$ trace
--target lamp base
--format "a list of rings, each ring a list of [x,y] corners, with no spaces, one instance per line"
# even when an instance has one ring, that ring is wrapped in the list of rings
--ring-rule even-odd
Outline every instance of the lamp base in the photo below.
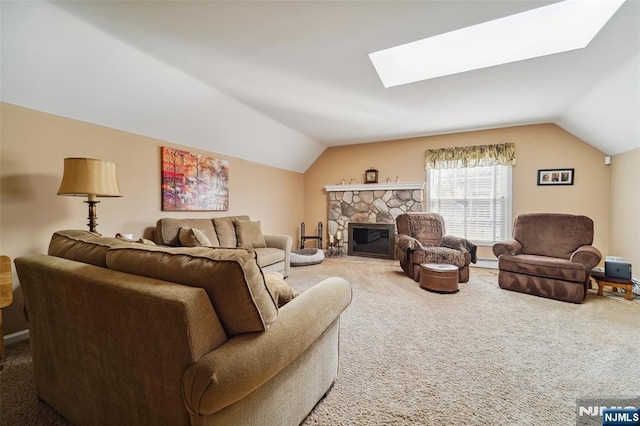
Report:
[[[97,223],[96,204],[100,202],[101,201],[89,200],[87,201],[83,201],[88,204],[89,212],[89,217],[88,215],[89,222],[88,224],[90,232],[92,232],[97,233],[96,228],[98,224]]]

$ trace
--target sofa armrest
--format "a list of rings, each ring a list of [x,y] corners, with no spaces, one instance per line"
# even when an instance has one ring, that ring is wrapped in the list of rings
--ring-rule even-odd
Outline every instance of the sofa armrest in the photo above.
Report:
[[[476,255],[477,247],[474,243],[464,238],[453,236],[445,235],[442,241],[442,246],[453,249],[463,252],[469,252],[470,258],[471,263],[476,263],[477,259]]]
[[[507,241],[500,242],[493,245],[492,250],[494,255],[498,258],[501,254],[505,254],[516,255],[522,253],[522,245],[518,241],[514,240],[505,240]]]
[[[187,409],[193,415],[203,416],[212,414],[241,399],[267,382],[307,350],[340,315],[350,304],[352,296],[350,284],[342,278],[332,277],[319,283],[304,292],[281,308],[277,319],[266,332],[248,333],[235,336],[219,347],[204,356],[186,370],[183,376],[183,393]]]
[[[285,271],[284,278],[288,277],[290,272],[290,256],[293,240],[291,236],[287,235],[264,235],[265,240],[267,247],[272,248],[278,248],[284,250],[285,254],[284,263],[285,261]]]
[[[592,246],[588,245],[583,245],[576,250],[571,256],[570,259],[572,262],[579,263],[583,264],[586,270],[589,271],[599,263],[602,258],[600,251],[596,248]]]
[[[292,237],[288,235],[264,235],[265,240],[267,247],[272,248],[278,248],[286,251],[290,251],[292,246]]]

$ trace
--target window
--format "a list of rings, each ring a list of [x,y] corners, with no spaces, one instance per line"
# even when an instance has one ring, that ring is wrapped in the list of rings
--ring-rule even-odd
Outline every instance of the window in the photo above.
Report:
[[[447,234],[466,238],[480,245],[491,245],[495,242],[511,238],[511,165],[495,165],[491,166],[463,168],[427,169],[427,211],[438,213],[444,216]]]

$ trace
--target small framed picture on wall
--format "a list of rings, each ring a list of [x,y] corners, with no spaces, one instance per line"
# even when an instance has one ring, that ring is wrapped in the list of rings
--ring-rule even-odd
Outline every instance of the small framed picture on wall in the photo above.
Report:
[[[564,169],[538,169],[537,185],[541,186],[548,185],[574,185],[574,168],[566,168]]]

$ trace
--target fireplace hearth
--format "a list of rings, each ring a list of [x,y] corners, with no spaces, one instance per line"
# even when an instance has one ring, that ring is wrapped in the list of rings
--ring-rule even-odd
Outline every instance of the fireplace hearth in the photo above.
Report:
[[[359,256],[394,259],[395,231],[395,225],[384,223],[348,223],[348,254],[352,256]]]

